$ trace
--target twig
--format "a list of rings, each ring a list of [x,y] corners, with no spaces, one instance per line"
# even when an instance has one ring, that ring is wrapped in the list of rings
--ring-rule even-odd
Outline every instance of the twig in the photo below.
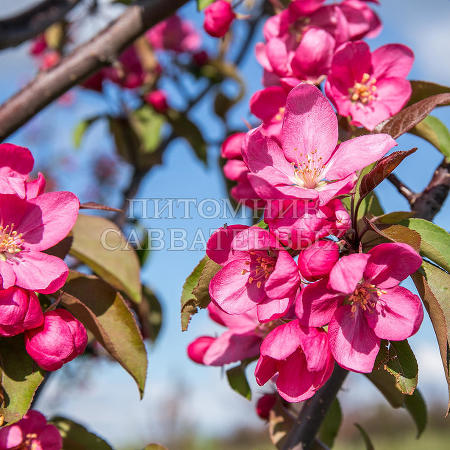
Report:
[[[395,174],[391,173],[387,178],[396,188],[400,194],[404,196],[410,204],[411,206],[416,198],[416,194],[405,185]]]

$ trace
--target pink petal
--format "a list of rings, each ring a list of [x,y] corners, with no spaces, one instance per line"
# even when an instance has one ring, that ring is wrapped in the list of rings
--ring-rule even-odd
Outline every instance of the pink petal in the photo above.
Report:
[[[287,96],[286,92],[282,87],[276,86],[272,86],[256,92],[250,99],[250,110],[253,114],[264,122],[267,122],[273,119],[279,112],[280,108],[284,107],[286,102]]]
[[[38,178],[32,181],[27,182],[26,185],[26,195],[27,199],[31,199],[35,198],[39,195],[43,194],[45,190],[46,182],[45,178],[43,174],[39,172],[38,177]]]
[[[399,112],[408,101],[411,95],[412,90],[410,82],[408,80],[401,78],[385,78],[377,82],[377,99],[374,101],[382,102],[388,109],[390,113],[390,117]]]
[[[305,329],[305,335],[302,344],[302,348],[306,358],[307,367],[309,371],[314,371],[319,372],[326,371],[331,355],[330,348],[329,350],[328,336],[325,331],[314,328]]]
[[[261,303],[257,305],[257,313],[258,321],[263,323],[278,319],[286,315],[286,314],[293,302],[294,298],[293,296],[288,298],[276,299],[268,298]]]
[[[269,250],[277,248],[279,244],[276,240],[275,236],[268,231],[257,226],[251,226],[253,227],[248,227],[237,234],[231,245],[234,251],[261,251],[266,252]],[[265,253],[260,256],[267,256],[267,254]]]
[[[289,93],[288,95],[281,137],[282,146],[284,154],[289,161],[298,162],[300,163],[307,160],[307,155],[315,152],[316,159],[321,157],[324,162],[328,160],[336,145],[338,136],[337,119],[332,107],[328,101],[316,87],[305,84],[300,84]]]
[[[244,313],[237,315],[232,315],[227,313],[220,308],[212,301],[208,306],[208,312],[212,320],[230,329],[240,333],[252,330],[258,325],[256,307]]]
[[[358,284],[363,278],[364,271],[367,265],[367,261],[370,259],[370,255],[358,253],[345,256],[340,259],[333,268],[330,273],[329,283],[328,286],[334,290],[345,294],[349,294],[353,292]]]
[[[20,447],[24,440],[24,436],[21,428],[18,424],[14,424],[10,426],[4,427],[0,430],[0,448],[5,450],[17,448],[21,448]]]
[[[257,363],[255,370],[255,377],[258,385],[262,386],[268,382],[277,372],[277,361],[269,357],[261,355]]]
[[[390,288],[398,285],[403,280],[416,271],[422,265],[422,259],[418,253],[409,245],[402,243],[385,243],[372,248],[368,253],[370,259],[365,270],[364,278],[381,289]]]
[[[53,424],[47,424],[39,436],[39,441],[43,450],[61,450],[63,445],[62,437],[58,429]],[[38,450],[40,449],[35,449]]]
[[[290,74],[290,70],[288,66],[289,58],[288,51],[285,42],[278,38],[272,38],[267,42],[266,47],[266,55],[272,69],[277,75],[282,76],[287,76]]]
[[[242,146],[245,140],[246,133],[234,133],[227,138],[223,143],[221,149],[221,157],[229,159],[238,159],[242,158]]]
[[[285,250],[279,250],[278,257],[273,271],[270,275],[265,284],[265,289],[267,296],[274,299],[287,297],[293,294],[297,289],[300,283],[300,278],[297,264],[295,262],[290,254]]]
[[[8,262],[0,260],[0,276],[1,288],[3,289],[7,289],[13,286],[16,282],[16,276],[12,267]]]
[[[382,78],[391,78],[395,77],[404,78],[408,75],[412,67],[414,60],[414,54],[410,48],[401,44],[388,44],[379,48],[372,53],[372,62],[374,70],[373,75],[375,78],[381,81]]]
[[[284,360],[295,352],[301,345],[304,332],[301,328],[298,321],[295,320],[278,326],[269,333],[264,339],[260,349],[261,355],[267,356],[277,360]]]
[[[374,363],[380,347],[380,340],[374,333],[367,323],[363,312],[358,307],[353,314],[349,305],[339,307],[328,327],[329,345],[334,357],[338,364],[344,368],[354,371],[364,373],[370,373],[373,369]]]
[[[376,99],[369,104],[365,105],[358,102],[352,102],[350,108],[350,114],[352,118],[351,124],[357,126],[363,126],[367,129],[371,131],[375,129],[377,125],[387,119],[391,116],[389,108],[385,105],[383,101],[377,101]]]
[[[233,181],[238,181],[244,175],[249,171],[244,161],[240,160],[232,159],[234,160],[228,160],[223,167],[223,171],[226,178]]]
[[[40,326],[43,322],[44,318],[42,309],[38,298],[35,293],[30,291],[28,294],[28,308],[23,321],[23,327],[25,330],[35,328]]]
[[[12,171],[25,177],[26,178],[33,168],[34,164],[34,160],[30,151],[26,148],[7,143],[0,144],[0,175],[3,176],[11,175]]]
[[[422,321],[423,317],[423,309],[419,297],[413,294],[407,289],[403,287],[397,286],[386,290],[386,293],[381,294],[376,303],[376,310],[365,312],[367,322],[378,338],[391,340],[400,341],[408,338],[416,332]]]
[[[207,243],[206,253],[208,257],[218,264],[223,265],[235,258],[246,257],[242,252],[233,251],[231,246],[234,239],[240,232],[248,227],[244,225],[232,225],[225,227],[221,227],[212,234]]]
[[[257,60],[266,71],[270,72],[274,71],[273,70],[272,66],[268,59],[266,50],[266,46],[265,44],[260,42],[255,45],[255,52],[256,58]]]

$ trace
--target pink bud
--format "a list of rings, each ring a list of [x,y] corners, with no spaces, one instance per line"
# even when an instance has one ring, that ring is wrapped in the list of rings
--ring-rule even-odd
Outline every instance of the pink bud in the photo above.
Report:
[[[189,344],[187,348],[187,353],[189,358],[193,361],[199,364],[203,364],[204,355],[210,346],[215,340],[215,338],[208,336],[201,336]]]
[[[164,90],[156,90],[149,93],[145,96],[145,101],[153,107],[157,112],[161,113],[165,113],[168,109],[167,96]]]
[[[205,13],[204,28],[207,33],[214,37],[223,37],[228,31],[232,22],[235,19],[236,15],[233,10],[230,3],[224,0],[217,0],[205,9]]]
[[[256,410],[257,414],[260,418],[264,420],[268,420],[270,412],[270,411],[274,406],[276,402],[276,398],[277,398],[276,394],[264,394],[263,396],[259,398],[256,404]]]
[[[242,159],[242,148],[246,134],[244,133],[236,133],[231,135],[223,142],[221,150],[221,157],[228,159]]]
[[[315,281],[329,274],[329,273],[339,258],[339,246],[334,242],[325,240],[323,241],[317,241],[301,252],[298,259],[298,264],[302,277],[309,281]]]
[[[38,299],[34,292],[15,287],[4,290],[0,290],[0,336],[13,336],[22,333],[26,330],[38,327],[42,324],[44,319],[42,310]]]
[[[44,323],[40,327],[25,332],[25,341],[26,349],[29,354],[43,370],[53,371],[59,369],[64,364],[72,360],[84,352],[87,344],[87,333],[84,327],[72,314],[65,310],[60,309],[44,313]]]
[[[31,55],[36,56],[38,56],[42,54],[47,48],[47,43],[44,35],[40,35],[33,39],[31,45],[31,46],[29,51]]]
[[[45,53],[41,61],[40,66],[40,70],[48,70],[58,64],[61,58],[61,56],[59,52],[55,51],[50,51]]]

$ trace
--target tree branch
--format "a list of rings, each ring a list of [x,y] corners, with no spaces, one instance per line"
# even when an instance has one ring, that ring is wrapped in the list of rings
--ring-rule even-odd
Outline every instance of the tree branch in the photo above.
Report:
[[[122,15],[91,40],[78,48],[62,60],[59,64],[48,71],[40,73],[32,81],[0,107],[0,141],[2,141],[59,96],[94,73],[99,69],[115,60],[121,52],[142,34],[150,28],[174,13],[179,8],[189,0],[141,0],[126,9]]]
[[[56,22],[62,20],[71,9],[78,4],[82,0],[44,0],[27,10],[7,19],[0,20],[0,49],[4,49],[16,46],[34,37],[43,32],[50,26]]]
[[[399,193],[405,197],[411,205],[413,202],[416,196],[416,194],[407,187],[395,174],[392,173],[387,177],[390,182],[395,186]]]

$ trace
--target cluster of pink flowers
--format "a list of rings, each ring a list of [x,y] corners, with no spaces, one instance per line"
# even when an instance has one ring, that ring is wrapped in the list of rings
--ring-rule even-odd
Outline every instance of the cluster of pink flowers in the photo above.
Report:
[[[83,352],[87,343],[87,334],[85,328],[67,311],[59,308],[52,311],[43,312],[37,294],[51,294],[63,287],[69,273],[69,269],[63,260],[45,252],[67,236],[78,218],[79,202],[76,196],[69,192],[45,192],[45,179],[41,173],[36,180],[31,180],[29,176],[34,164],[33,158],[28,149],[10,144],[0,144],[0,336],[8,337],[24,334],[26,350],[40,367],[46,370],[56,370]]]
[[[420,298],[398,284],[420,267],[422,260],[418,253],[407,244],[393,243],[379,244],[366,253],[347,245],[344,237],[352,224],[349,215],[339,197],[349,194],[355,185],[358,171],[381,158],[397,144],[388,134],[366,135],[338,143],[338,119],[330,103],[317,87],[301,82],[286,94],[281,125],[273,124],[274,110],[260,110],[268,115],[261,125],[245,134],[232,135],[223,145],[222,154],[228,161],[224,168],[226,176],[239,182],[237,188],[245,188],[263,211],[267,229],[256,226],[233,225],[221,228],[212,235],[207,244],[207,256],[222,267],[208,285],[212,302],[208,308],[211,318],[229,329],[219,337],[203,336],[190,344],[188,354],[195,362],[207,365],[220,365],[258,358],[255,373],[257,384],[263,385],[272,380],[282,398],[289,402],[298,402],[310,398],[329,378],[336,363],[349,370],[367,373],[372,372],[381,340],[403,340],[416,333],[422,321],[423,313]],[[281,88],[273,87],[269,95],[282,96]],[[266,414],[261,406],[261,417]]]

